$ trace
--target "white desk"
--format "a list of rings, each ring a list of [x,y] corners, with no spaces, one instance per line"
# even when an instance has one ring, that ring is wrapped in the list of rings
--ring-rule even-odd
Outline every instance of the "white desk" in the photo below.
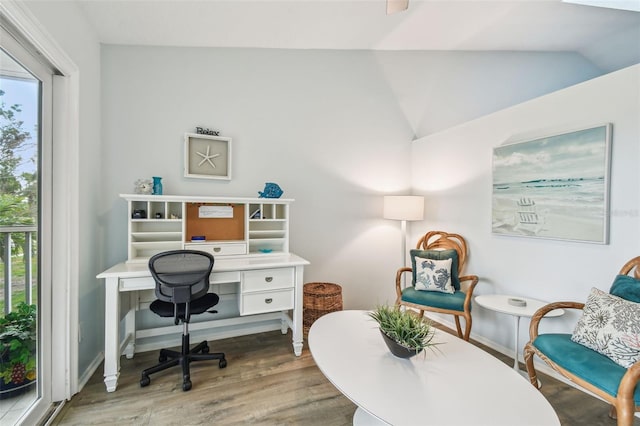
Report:
[[[532,317],[537,310],[548,303],[543,301],[524,297],[516,296],[493,294],[495,295],[482,295],[475,298],[476,303],[485,308],[498,312],[513,316],[514,318],[515,335],[514,346],[514,364],[513,369],[528,378],[528,374],[519,368],[518,359],[519,325],[521,317]],[[522,300],[526,301],[526,306],[514,306],[507,301],[511,298]],[[564,309],[557,309],[548,313],[545,317],[554,317],[564,315]]]
[[[308,338],[310,350],[318,367],[333,385],[358,406],[354,418],[354,424],[429,425],[479,425],[506,426],[529,425],[533,426],[560,425],[559,419],[550,404],[539,391],[498,359],[467,342],[437,329],[435,341],[444,343],[439,346],[441,352],[426,351],[409,359],[400,359],[391,354],[382,339],[376,323],[363,311],[339,311],[322,316],[311,327]]]
[[[216,257],[210,283],[240,283],[239,302],[241,316],[239,320],[245,319],[250,320],[251,314],[273,312],[281,318],[283,335],[291,327],[293,336],[293,348],[295,355],[301,356],[303,344],[303,329],[302,325],[303,305],[303,270],[308,261],[293,254],[267,256],[241,256],[232,258]],[[135,352],[136,331],[135,326],[135,308],[128,299],[120,296],[141,290],[153,289],[155,285],[146,263],[121,263],[99,274],[96,278],[105,279],[105,345],[104,380],[107,390],[111,392],[116,390],[120,367],[120,357],[123,352],[128,358],[132,358]],[[120,341],[120,323],[124,316],[124,341]],[[262,272],[265,276],[261,283],[257,280]],[[270,283],[278,283],[275,288],[269,288]],[[288,315],[288,310],[292,310],[292,317]]]

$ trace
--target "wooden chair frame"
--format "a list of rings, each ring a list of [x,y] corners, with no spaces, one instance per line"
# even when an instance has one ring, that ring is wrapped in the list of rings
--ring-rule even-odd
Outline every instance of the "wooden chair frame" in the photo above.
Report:
[[[632,426],[634,421],[634,413],[640,410],[640,406],[636,406],[634,402],[634,392],[640,378],[640,360],[628,368],[619,385],[616,398],[612,396],[564,369],[548,358],[531,343],[537,338],[540,320],[549,312],[555,309],[584,309],[584,303],[574,302],[554,302],[546,305],[539,309],[531,319],[530,328],[530,340],[524,347],[524,358],[530,381],[533,386],[540,388],[532,357],[536,355],[540,358],[554,370],[569,380],[601,398],[611,404],[610,417],[617,419],[617,426]],[[620,271],[619,275],[628,275],[633,269],[635,279],[640,279],[640,255],[625,264]]]
[[[421,318],[426,310],[427,311],[453,315],[454,317],[458,336],[466,341],[469,340],[472,323],[471,310],[471,302],[474,289],[478,282],[478,277],[474,275],[461,276],[467,257],[467,245],[465,239],[459,234],[448,233],[443,231],[430,231],[420,238],[415,249],[430,250],[436,250],[455,249],[458,254],[458,272],[461,285],[461,290],[465,292],[465,299],[463,305],[464,311],[449,310],[422,305],[402,301],[402,288],[401,283],[403,273],[412,271],[412,267],[404,267],[397,270],[396,277],[396,290],[397,298],[395,302],[396,306],[403,306],[412,308],[418,310]],[[465,330],[463,335],[460,322],[460,317],[464,317],[465,321]]]

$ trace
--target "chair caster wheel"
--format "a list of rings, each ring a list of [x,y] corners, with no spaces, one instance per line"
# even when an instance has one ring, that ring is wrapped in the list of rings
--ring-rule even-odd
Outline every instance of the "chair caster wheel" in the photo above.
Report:
[[[140,381],[140,385],[141,387],[145,387],[149,385],[150,383],[150,378],[147,376],[143,376]]]
[[[227,362],[226,359],[221,359],[219,362],[219,368],[221,368],[221,369],[226,367],[227,366]]]
[[[183,391],[189,391],[192,387],[192,382],[189,380],[184,382],[183,383],[182,387]]]

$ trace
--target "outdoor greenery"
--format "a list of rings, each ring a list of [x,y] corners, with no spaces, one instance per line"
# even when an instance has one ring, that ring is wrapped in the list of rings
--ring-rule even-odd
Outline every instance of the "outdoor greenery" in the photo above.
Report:
[[[20,105],[7,106],[3,101],[4,91],[0,90],[0,226],[35,225],[37,216],[37,173],[19,173],[18,168],[24,161],[21,155],[29,146],[32,142],[30,133],[23,129],[23,121],[19,120],[17,115],[21,112]],[[24,234],[15,232],[12,236],[12,255],[18,254],[24,246]],[[0,257],[4,257],[6,241],[3,237],[0,241]],[[35,157],[27,160],[35,162]]]
[[[0,319],[0,385],[12,383],[16,385],[35,379],[36,375],[36,314],[37,310],[36,305],[29,305],[25,303],[20,303],[15,310]]]
[[[37,216],[37,173],[19,172],[19,168],[26,160],[22,158],[25,152],[34,152],[30,133],[23,128],[24,122],[18,118],[21,112],[20,104],[7,106],[4,101],[5,92],[0,89],[0,228],[29,225],[35,225]],[[24,258],[25,232],[12,232],[8,240],[8,233],[0,234],[0,268],[0,287],[4,276],[4,265],[7,241],[10,241],[12,294],[12,309],[16,309],[19,303],[25,300],[24,280],[25,274]],[[37,245],[37,233],[30,234],[33,238],[31,254],[35,257]],[[36,277],[36,262],[33,263],[32,277]],[[4,292],[0,288],[0,301],[4,302]],[[29,161],[35,163],[36,159],[35,154]]]
[[[13,287],[12,288],[12,309],[16,308],[18,304],[25,301],[25,293],[26,293],[24,285],[25,273],[25,266],[22,254],[17,256],[12,256],[12,262],[11,271]],[[32,277],[36,277],[38,272],[37,264],[35,261],[32,265]],[[2,281],[2,277],[4,277],[4,263],[0,262],[0,284]],[[3,306],[4,300],[4,296],[3,289],[0,289],[0,306]],[[37,297],[37,292],[35,286],[32,293],[33,303],[36,303]]]
[[[432,324],[428,319],[418,317],[415,313],[407,310],[402,310],[398,307],[378,306],[368,315],[378,323],[381,331],[389,337],[401,345],[417,353],[427,347],[432,348],[439,344],[433,341],[435,333],[435,329]]]

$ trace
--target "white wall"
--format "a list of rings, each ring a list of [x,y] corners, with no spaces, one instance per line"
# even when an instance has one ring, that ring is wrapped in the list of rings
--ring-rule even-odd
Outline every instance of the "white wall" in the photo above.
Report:
[[[407,163],[412,135],[371,53],[361,52],[300,51],[241,49],[163,48],[104,46],[102,53],[103,129],[103,212],[108,264],[126,259],[126,205],[117,194],[133,192],[133,181],[140,177],[163,176],[164,194],[256,196],[266,182],[276,182],[284,189],[283,197],[296,199],[291,209],[291,251],[311,260],[311,264],[305,272],[305,281],[328,281],[342,284],[345,305],[351,308],[373,306],[381,293],[393,293],[388,283],[398,262],[399,248],[398,224],[381,221],[382,193],[408,190],[410,175]],[[183,134],[194,131],[196,125],[219,130],[223,136],[233,137],[233,176],[231,182],[183,178]]]
[[[279,183],[285,191],[284,197],[297,199],[292,208],[291,250],[312,262],[305,274],[305,281],[325,281],[341,283],[346,308],[364,308],[394,300],[393,280],[399,263],[399,222],[381,220],[381,194],[409,192],[410,184],[409,155],[415,130],[414,116],[423,118],[424,111],[446,110],[446,120],[435,119],[439,124],[463,121],[513,103],[593,77],[598,71],[578,55],[534,53],[445,54],[434,52],[389,52],[301,50],[134,47],[105,45],[102,54],[103,94],[104,221],[108,263],[120,262],[126,258],[125,204],[116,194],[131,192],[136,178],[162,175],[166,194],[256,195],[267,180]],[[182,178],[182,141],[184,132],[193,131],[196,125],[213,128],[234,139],[233,180],[226,182]]]
[[[420,52],[412,51],[379,52],[377,57],[398,102],[417,139],[543,95],[601,75],[602,71],[579,54],[568,52],[531,52],[495,51],[485,52],[435,51]]]
[[[77,184],[79,189],[79,199],[82,212],[78,226],[78,232],[80,236],[79,281],[78,295],[79,321],[82,326],[83,333],[78,352],[78,371],[81,378],[103,349],[104,345],[103,331],[104,327],[103,315],[96,315],[96,309],[101,310],[104,305],[103,285],[94,278],[105,266],[102,254],[102,242],[98,233],[100,189],[101,181],[100,142],[100,45],[93,29],[89,27],[84,17],[75,4],[71,2],[49,2],[31,1],[25,4],[36,18],[79,69],[79,98],[80,180]]]
[[[427,207],[425,222],[411,224],[413,240],[426,230],[439,229],[462,234],[470,244],[470,256],[467,271],[481,278],[474,294],[505,293],[536,298],[548,301],[571,300],[584,302],[592,286],[608,291],[615,275],[626,261],[640,254],[640,66],[640,64],[539,98],[415,141],[412,150],[413,192],[425,195]],[[607,122],[613,123],[611,186],[610,244],[605,245],[491,235],[491,168],[492,148],[514,137],[601,124]],[[513,348],[513,323],[510,317],[490,312],[474,304],[472,337],[487,339],[507,348]],[[576,315],[566,315],[542,324],[548,330],[572,332]],[[518,346],[521,350],[528,339],[528,322],[522,321]]]

